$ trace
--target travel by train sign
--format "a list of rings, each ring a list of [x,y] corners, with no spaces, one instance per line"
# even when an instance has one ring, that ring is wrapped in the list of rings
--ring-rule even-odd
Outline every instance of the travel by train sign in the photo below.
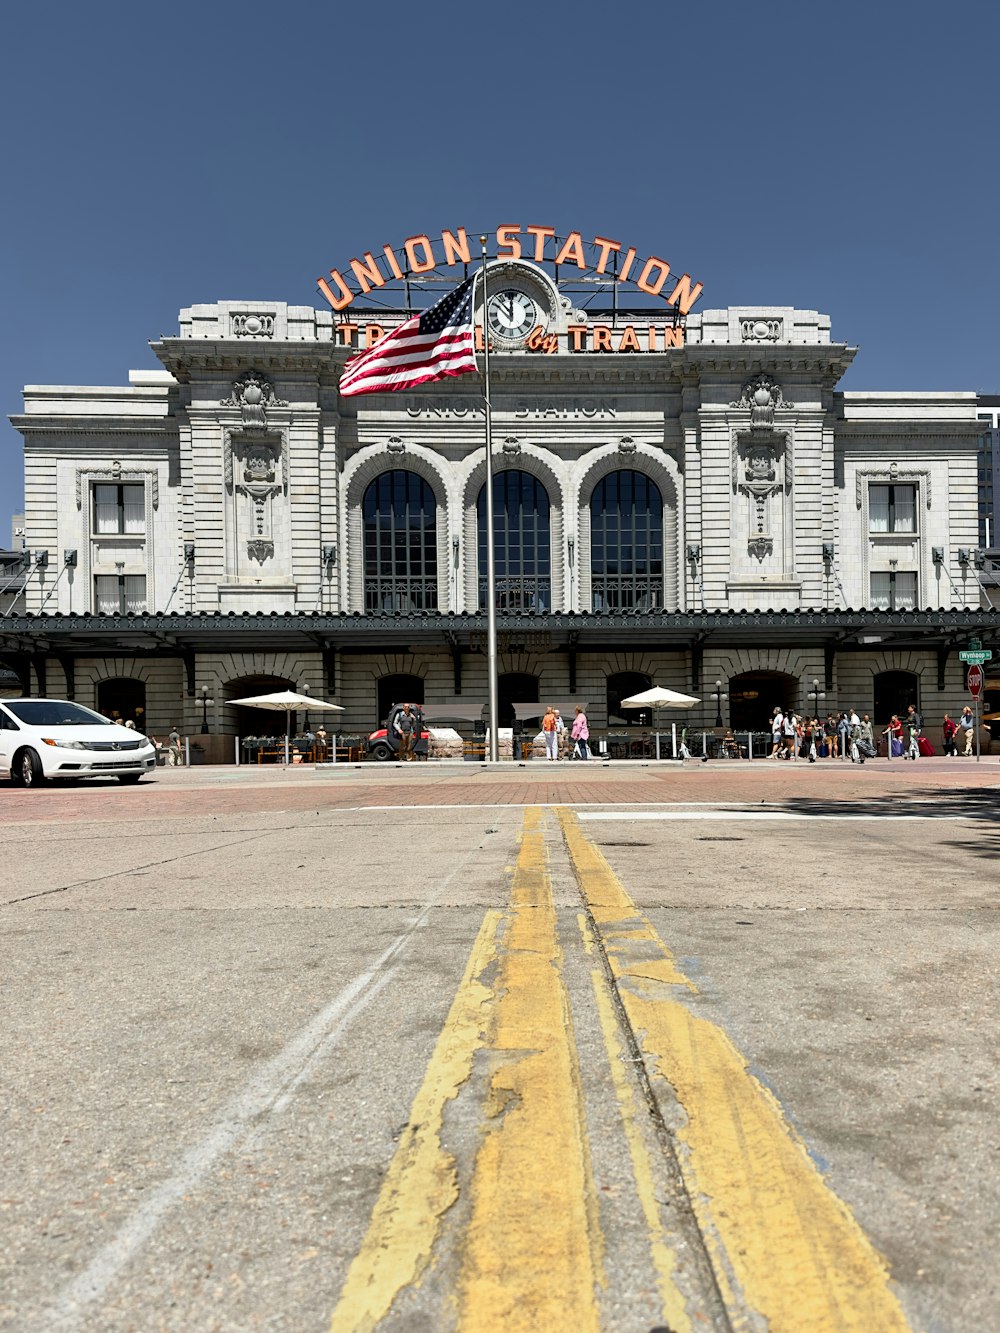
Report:
[[[703,291],[703,284],[684,271],[677,277],[668,261],[656,255],[642,255],[637,247],[602,235],[588,239],[577,229],[560,236],[552,226],[506,224],[487,234],[487,253],[490,260],[529,261],[550,271],[556,283],[587,279],[597,287],[612,292],[617,306],[617,290],[626,283],[645,298],[655,298],[667,304],[674,318],[687,315]],[[317,280],[319,290],[335,312],[344,312],[358,299],[385,287],[408,288],[426,276],[444,268],[462,267],[464,276],[481,261],[477,232],[471,240],[466,228],[443,229],[435,237],[425,233],[410,236],[397,246],[385,244],[348,261]],[[642,350],[636,338],[636,347],[624,350]]]

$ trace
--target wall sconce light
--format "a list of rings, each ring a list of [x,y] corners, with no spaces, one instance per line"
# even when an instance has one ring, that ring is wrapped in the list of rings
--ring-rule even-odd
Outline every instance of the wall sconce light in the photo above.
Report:
[[[693,563],[698,563],[701,559],[701,546],[697,544],[688,544],[686,550],[687,560]]]
[[[967,568],[971,562],[971,548],[958,548],[957,555],[959,567]]]
[[[570,568],[574,567],[575,561],[575,540],[571,538],[567,543],[568,560]]]
[[[335,566],[337,557],[337,549],[336,545],[326,545],[322,547],[322,563],[328,568]]]
[[[77,549],[64,549],[64,566],[68,568],[76,568],[78,561],[78,554]]]
[[[458,537],[452,539],[453,567],[457,569],[459,565],[459,557],[460,545]]]
[[[834,542],[823,542],[822,547],[822,559],[828,564],[833,562],[835,553]]]
[[[944,548],[936,546],[932,548],[932,561],[935,566],[943,566],[945,557],[944,552]]]
[[[34,553],[34,565],[38,568],[47,568],[49,561],[49,555],[48,550],[42,550]]]
[[[184,565],[193,565],[195,562],[195,543],[184,543],[183,549]]]

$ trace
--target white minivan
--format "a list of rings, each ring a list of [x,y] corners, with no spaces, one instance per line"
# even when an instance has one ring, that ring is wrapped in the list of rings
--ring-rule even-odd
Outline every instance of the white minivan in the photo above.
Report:
[[[50,778],[72,779],[113,775],[122,783],[135,783],[156,765],[155,749],[146,737],[72,701],[35,698],[0,699],[0,778],[7,777],[16,785],[27,787],[40,785]]]

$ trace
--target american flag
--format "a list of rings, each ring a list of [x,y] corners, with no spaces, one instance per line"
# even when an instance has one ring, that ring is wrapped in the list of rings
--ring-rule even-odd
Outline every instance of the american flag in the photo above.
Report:
[[[473,332],[473,292],[475,277],[471,277],[423,313],[413,316],[389,333],[374,346],[347,363],[339,385],[341,395],[347,396],[404,389],[418,384],[477,371]]]

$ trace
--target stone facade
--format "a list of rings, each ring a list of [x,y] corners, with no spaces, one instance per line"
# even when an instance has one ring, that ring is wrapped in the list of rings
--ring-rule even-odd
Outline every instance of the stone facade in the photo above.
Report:
[[[180,334],[152,344],[164,369],[131,373],[127,388],[28,386],[18,426],[25,439],[26,546],[50,556],[25,589],[27,615],[98,618],[109,649],[88,655],[75,640],[70,669],[55,648],[45,670],[45,689],[94,704],[101,680],[142,680],[149,731],[199,723],[208,686],[212,730],[236,732],[240,715],[226,704],[244,679],[273,678],[334,695],[345,706],[344,729],[365,732],[375,723],[378,680],[391,674],[420,677],[426,702],[487,693],[482,647],[443,624],[415,623],[405,642],[370,651],[345,637],[354,619],[378,609],[365,546],[364,495],[387,471],[414,474],[433,494],[435,560],[425,607],[446,617],[477,616],[481,604],[477,503],[485,478],[483,399],[473,376],[395,394],[340,399],[338,373],[366,328],[362,313],[347,332],[330,313],[276,302],[222,302],[181,311]],[[663,550],[655,610],[680,614],[755,612],[795,613],[892,606],[978,610],[982,594],[969,553],[977,547],[977,399],[974,393],[858,393],[837,388],[856,350],[831,340],[829,319],[815,312],[759,306],[690,314],[681,345],[654,352],[575,349],[570,328],[582,320],[540,270],[528,274],[557,341],[550,355],[512,348],[491,359],[495,470],[520,474],[545,488],[550,569],[533,617],[538,647],[526,631],[507,635],[499,670],[537,678],[540,697],[585,697],[596,727],[607,725],[607,676],[626,671],[696,694],[718,679],[772,672],[796,683],[792,702],[803,708],[815,677],[823,680],[828,704],[872,709],[872,678],[888,671],[911,671],[935,708],[961,708],[962,674],[954,656],[942,668],[937,647],[865,648],[856,634],[847,653],[804,633],[800,647],[761,636],[655,635],[637,610],[621,632],[574,639],[570,667],[561,630],[554,651],[549,619],[600,612],[592,552],[594,495],[608,478],[627,471],[653,483]],[[199,618],[205,627],[277,612],[305,635],[313,618],[323,616],[324,633],[275,650],[245,632],[239,646],[195,635],[183,643],[148,637],[140,654],[122,654],[114,631],[142,612]],[[906,509],[904,521],[885,520],[892,498]],[[707,697],[701,722],[713,723],[716,707]],[[650,312],[621,317],[641,329]],[[10,634],[2,647],[28,653]],[[384,329],[394,318],[372,312]],[[389,613],[386,634],[402,622]]]

